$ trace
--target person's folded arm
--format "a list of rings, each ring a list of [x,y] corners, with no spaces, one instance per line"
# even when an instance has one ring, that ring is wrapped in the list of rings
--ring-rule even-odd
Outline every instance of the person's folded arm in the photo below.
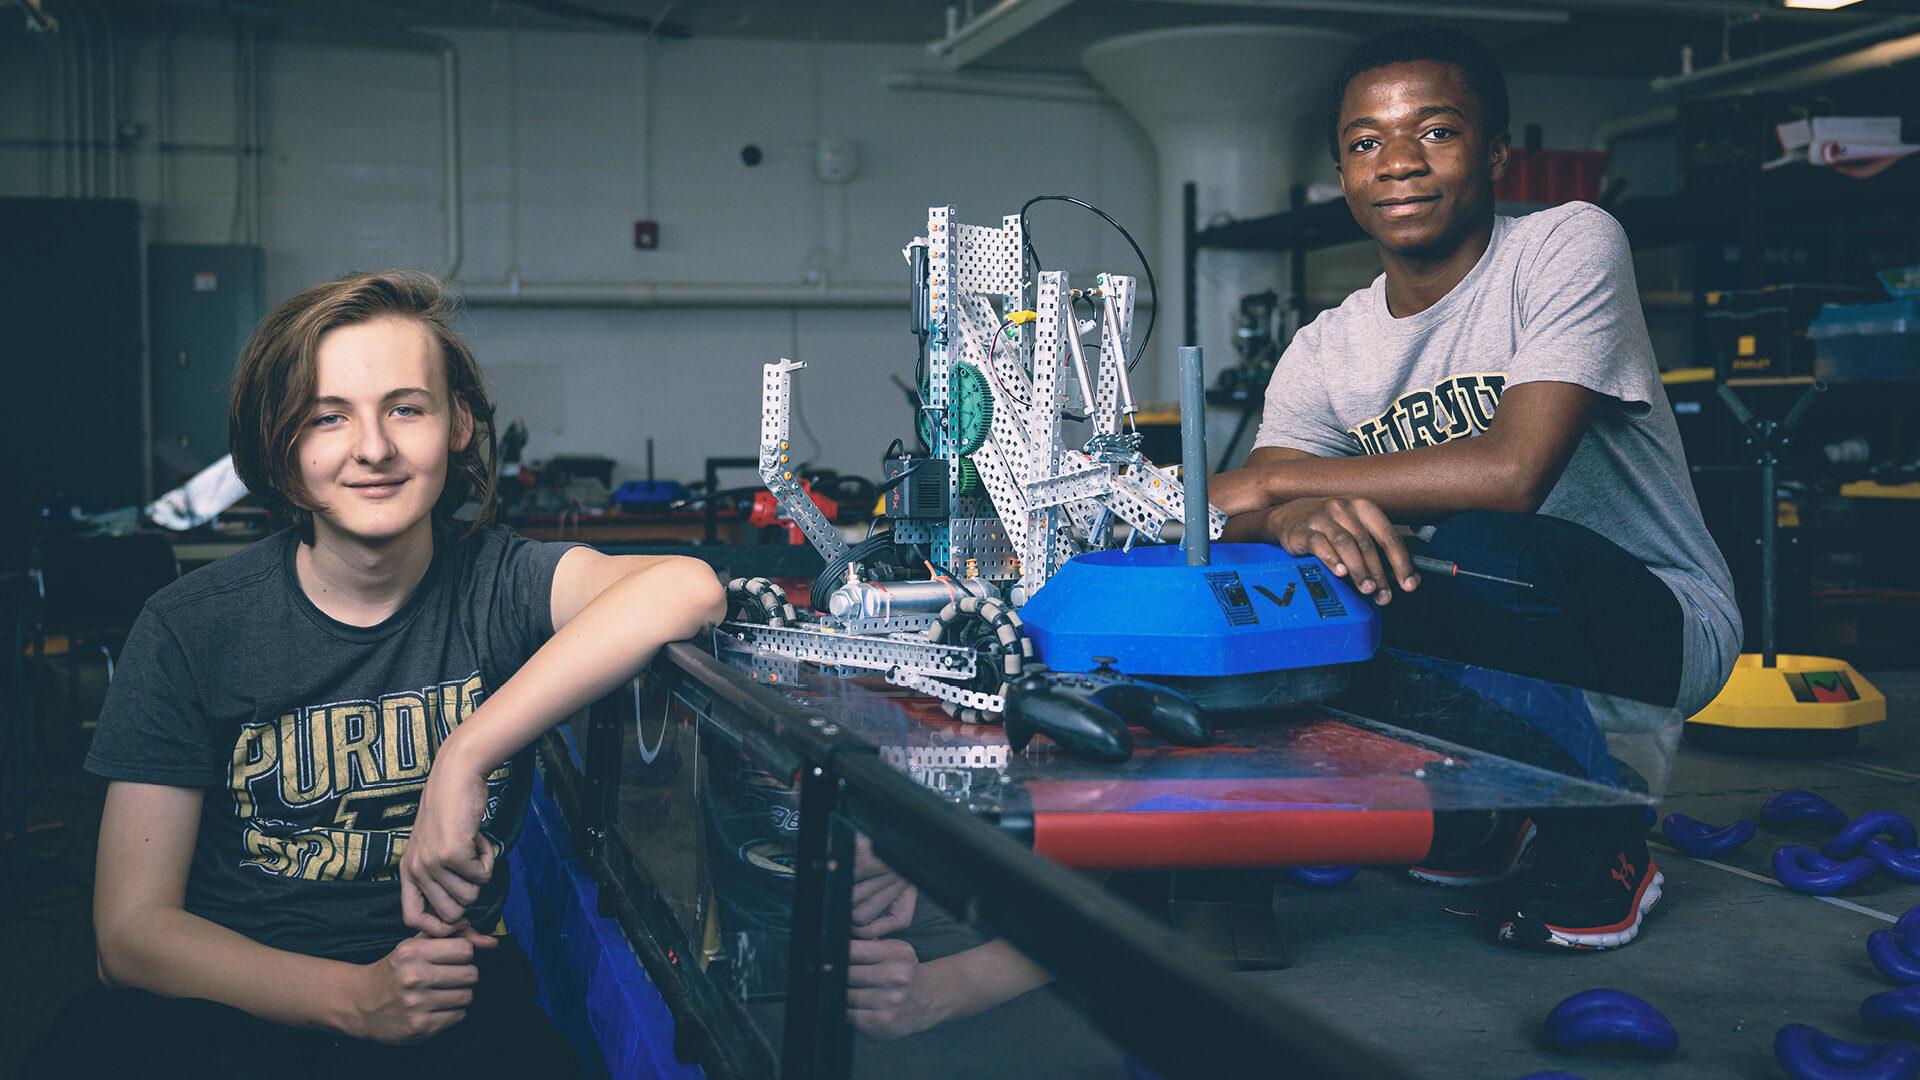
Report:
[[[284,1026],[332,1031],[358,1038],[401,1044],[425,1038],[462,1020],[478,973],[471,960],[476,948],[491,948],[494,942],[468,929],[444,940],[409,939],[374,964],[358,965],[273,948],[185,910],[186,887],[204,800],[203,789],[115,781],[109,785],[102,816],[94,899],[97,973],[106,986],[139,988],[164,997],[214,1000]]]
[[[666,643],[686,638],[725,616],[725,591],[707,563],[681,556],[610,556],[582,547],[568,551],[557,564],[550,600],[555,635],[440,744],[401,864],[403,917],[412,928],[440,936],[456,931],[464,908],[475,900],[492,873],[495,850],[480,831],[487,798],[486,776],[555,724],[608,693],[638,673]]]
[[[1480,509],[1526,514],[1536,512],[1561,476],[1602,396],[1582,386],[1557,382],[1533,382],[1508,388],[1487,432],[1433,446],[1359,457],[1319,457],[1296,448],[1256,447],[1244,468],[1219,475],[1210,482],[1210,501],[1230,517],[1222,537],[1229,541],[1270,541],[1297,555],[1315,555],[1378,604],[1390,602],[1394,587],[1412,591],[1420,581],[1395,525],[1433,523],[1462,511]]]
[[[1535,513],[1558,481],[1602,396],[1580,385],[1561,382],[1529,382],[1506,389],[1487,432],[1437,445],[1356,457],[1319,457],[1300,450],[1277,447],[1255,448],[1245,466],[1210,479],[1210,502],[1231,518],[1307,497],[1367,498],[1395,521],[1426,523],[1472,509]]]
[[[855,939],[849,942],[848,1020],[857,1028],[876,1038],[893,1039],[915,1034],[947,1021],[985,1011],[1051,981],[1048,973],[1000,938],[943,958],[921,963],[909,942],[896,938],[876,940]]]

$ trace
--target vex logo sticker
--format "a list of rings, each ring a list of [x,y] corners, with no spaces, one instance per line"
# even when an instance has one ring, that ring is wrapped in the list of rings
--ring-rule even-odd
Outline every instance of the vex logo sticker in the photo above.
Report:
[[[1824,671],[1783,672],[1783,677],[1797,701],[1811,703],[1838,703],[1856,701],[1861,698],[1844,670]]]
[[[1316,565],[1301,565],[1298,570],[1320,618],[1341,617],[1346,615],[1346,610],[1340,599],[1329,586],[1323,571]]]
[[[1205,574],[1206,579],[1214,594],[1217,602],[1230,625],[1235,626],[1256,625],[1259,620],[1251,604],[1248,593],[1237,572],[1226,571]]]

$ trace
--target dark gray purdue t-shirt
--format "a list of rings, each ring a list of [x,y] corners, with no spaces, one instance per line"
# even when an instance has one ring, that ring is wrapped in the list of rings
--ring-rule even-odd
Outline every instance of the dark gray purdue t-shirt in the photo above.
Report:
[[[1286,446],[1322,456],[1355,456],[1436,444],[1485,432],[1506,387],[1550,380],[1581,385],[1606,397],[1539,513],[1583,524],[1637,557],[1675,592],[1684,614],[1680,711],[1687,716],[1705,706],[1725,683],[1740,648],[1739,620],[1725,561],[1701,521],[1673,414],[1663,390],[1640,306],[1625,234],[1617,222],[1594,205],[1573,202],[1518,218],[1497,217],[1489,248],[1469,274],[1432,308],[1398,320],[1387,311],[1384,275],[1302,329],[1286,349],[1269,384],[1256,446]]]
[[[85,767],[110,779],[207,789],[184,908],[271,947],[358,963],[377,959],[412,933],[401,920],[396,866],[440,741],[551,636],[551,591],[556,564],[571,544],[534,543],[497,526],[460,541],[439,533],[430,571],[399,611],[378,626],[354,627],[332,620],[309,601],[295,579],[295,533],[283,532],[176,581],[151,599],[131,631]],[[485,831],[505,848],[519,835],[532,778],[531,755],[524,753],[490,775]],[[469,914],[474,926],[488,928],[498,919],[507,886],[505,859]]]

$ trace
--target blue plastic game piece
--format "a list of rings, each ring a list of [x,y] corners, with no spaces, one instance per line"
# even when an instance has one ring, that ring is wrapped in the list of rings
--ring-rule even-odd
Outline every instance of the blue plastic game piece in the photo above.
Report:
[[[1908,883],[1920,883],[1920,847],[1897,847],[1875,836],[1867,840],[1861,846],[1862,853],[1874,861],[1879,868],[1891,876]]]
[[[1899,990],[1881,992],[1869,996],[1861,1004],[1859,1014],[1863,1024],[1871,1030],[1887,1032],[1912,1041],[1920,1034],[1920,986],[1909,986]]]
[[[1820,795],[1800,790],[1782,791],[1766,801],[1760,812],[1760,823],[1766,827],[1776,829],[1786,825],[1810,821],[1826,824],[1839,829],[1847,824],[1848,818],[1835,804]]]
[[[1282,868],[1283,874],[1300,884],[1308,887],[1324,889],[1343,885],[1354,878],[1358,872],[1359,866],[1328,866],[1326,867],[1290,867]]]
[[[1677,1049],[1678,1039],[1675,1029],[1660,1012],[1644,1000],[1623,991],[1603,988],[1585,991],[1568,997],[1552,1010],[1545,1021],[1545,1038],[1555,1050],[1568,1051],[1596,1045],[1622,1046],[1660,1057],[1671,1055]]]
[[[1680,813],[1669,813],[1663,823],[1663,833],[1671,844],[1683,853],[1696,858],[1704,858],[1723,854],[1744,844],[1756,834],[1756,827],[1752,821],[1742,818],[1724,827],[1714,826]]]
[[[1858,856],[1842,861],[1831,859],[1803,845],[1786,845],[1776,850],[1772,858],[1772,867],[1778,880],[1791,890],[1810,895],[1831,895],[1861,882],[1872,876],[1876,868],[1872,860],[1864,856]]]
[[[1920,1074],[1920,1047],[1905,1041],[1876,1044],[1857,1044],[1829,1036],[1806,1024],[1793,1023],[1783,1026],[1776,1035],[1775,1052],[1778,1063],[1795,1080],[1911,1080]]]
[[[1920,932],[1896,930],[1878,930],[1868,935],[1867,948],[1869,960],[1883,975],[1903,985],[1920,984]]]
[[[1820,848],[1821,854],[1834,859],[1846,858],[1856,854],[1861,844],[1870,838],[1885,834],[1900,846],[1911,847],[1920,842],[1914,826],[1905,816],[1893,811],[1883,810],[1864,813],[1850,822]]]
[[[1915,905],[1900,916],[1895,925],[1895,931],[1920,931],[1920,905]]]

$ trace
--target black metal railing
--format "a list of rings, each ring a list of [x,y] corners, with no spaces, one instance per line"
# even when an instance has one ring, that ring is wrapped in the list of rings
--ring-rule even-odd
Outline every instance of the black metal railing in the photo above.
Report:
[[[682,642],[665,649],[651,671],[680,704],[699,716],[702,738],[722,737],[769,774],[799,777],[801,816],[783,1043],[778,1054],[780,1080],[836,1080],[852,1071],[852,1044],[845,1003],[854,835],[868,835],[876,855],[936,903],[998,934],[1053,975],[1059,988],[1103,1032],[1169,1080],[1265,1077],[1387,1078],[1413,1075],[1406,1067],[1273,992],[1198,954],[1168,928],[917,784],[825,714],[803,710],[694,645]],[[620,713],[606,703],[591,712],[582,779],[556,775],[552,788],[601,887],[602,909],[620,922],[679,1023],[675,1051],[719,1077],[770,1075],[773,1051],[753,1029],[743,1007],[709,983],[692,959],[693,944],[611,827],[617,796]],[[560,754],[548,753],[549,774],[569,772]]]

